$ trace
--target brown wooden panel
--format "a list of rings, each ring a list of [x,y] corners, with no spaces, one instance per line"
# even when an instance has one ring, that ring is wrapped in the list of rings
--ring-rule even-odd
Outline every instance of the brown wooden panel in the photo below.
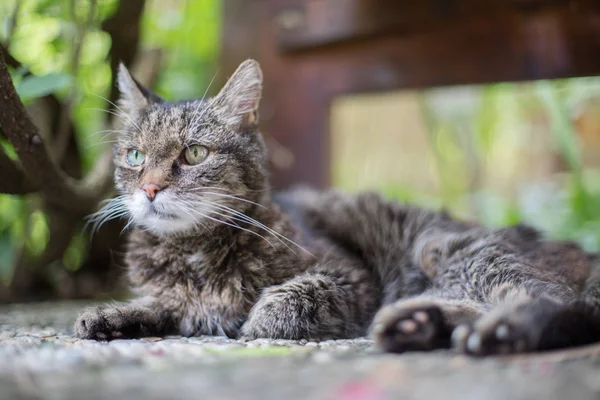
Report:
[[[302,43],[292,51],[280,51],[281,38],[288,34],[283,31],[297,23],[293,14],[282,17],[281,11],[302,4],[297,0],[228,0],[225,4],[223,70],[229,75],[245,57],[254,57],[260,61],[265,75],[265,88],[261,111],[262,131],[293,152],[294,162],[289,168],[273,169],[273,185],[282,187],[301,182],[325,187],[329,182],[329,104],[335,96],[350,93],[463,84],[600,75],[600,1],[548,0],[506,0],[514,9],[510,12],[487,13],[484,18],[449,19],[444,23],[430,23],[412,29],[394,31],[378,30],[380,25],[357,22],[348,23],[346,31],[325,19],[313,10],[325,35],[326,43],[313,38],[309,49]],[[432,20],[419,6],[438,7],[442,4],[455,4],[457,8],[446,11],[454,16],[470,4],[474,7],[497,4],[496,0],[431,0],[421,3],[397,0],[397,6],[409,11],[414,3],[421,18]],[[392,3],[386,0],[327,0],[328,4],[339,2],[367,5],[375,16],[381,16],[381,27],[399,20],[391,16],[385,21],[383,5]],[[338,8],[342,19],[351,14]],[[304,0],[315,5],[318,0]],[[354,13],[355,20],[363,18]],[[443,18],[441,10],[437,18]]]
[[[276,39],[277,25],[273,20],[272,1],[226,0],[223,4],[223,19],[221,67],[220,81],[224,82],[242,60],[249,58],[254,58],[260,61],[265,81],[260,110],[261,131],[268,138],[273,138],[280,145],[293,153],[293,163],[287,169],[271,165],[271,182],[274,188],[280,188],[301,182],[324,187],[328,182],[329,157],[327,133],[329,96],[323,91],[318,71],[306,70],[304,64],[281,57],[277,49]]]
[[[526,16],[518,15],[501,15],[488,19],[477,19],[461,25],[454,25],[443,30],[435,30],[398,37],[394,36],[384,36],[372,39],[364,43],[349,42],[283,57],[299,64],[312,66],[324,80],[326,91],[332,95],[346,93],[478,83],[558,78],[596,75],[600,74],[600,14],[574,15],[551,10]]]
[[[598,2],[591,0],[437,0],[412,1],[390,0],[285,0],[277,2],[275,20],[281,28],[278,35],[278,43],[281,51],[297,51],[354,40],[370,38],[377,35],[438,30],[450,24],[461,24],[473,19],[478,19],[496,17],[501,14],[510,14],[541,11],[552,8],[568,11],[577,8],[585,10],[598,7]]]

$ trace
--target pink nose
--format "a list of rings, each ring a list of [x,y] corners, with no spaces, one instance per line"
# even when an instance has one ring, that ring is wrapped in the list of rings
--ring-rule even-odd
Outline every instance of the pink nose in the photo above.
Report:
[[[163,188],[157,184],[153,183],[146,183],[141,186],[141,189],[145,191],[147,196],[150,201],[153,201],[159,191]]]

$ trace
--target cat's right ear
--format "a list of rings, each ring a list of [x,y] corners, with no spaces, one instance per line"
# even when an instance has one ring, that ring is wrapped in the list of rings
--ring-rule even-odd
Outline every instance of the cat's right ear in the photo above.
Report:
[[[261,96],[263,76],[258,62],[254,60],[245,60],[238,68],[227,82],[221,91],[215,98],[215,105],[221,109],[226,123],[237,128],[241,128],[258,124],[258,114],[257,112]]]
[[[151,104],[162,102],[161,98],[145,87],[134,78],[124,64],[120,62],[119,66],[118,77],[118,86],[121,93],[120,104],[128,113],[135,114],[140,110],[145,108]]]

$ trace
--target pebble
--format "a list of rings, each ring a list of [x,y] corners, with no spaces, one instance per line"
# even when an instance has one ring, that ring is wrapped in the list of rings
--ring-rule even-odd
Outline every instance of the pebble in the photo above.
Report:
[[[273,340],[270,344],[280,346],[289,346],[295,344],[297,342],[288,340],[280,339],[275,339],[277,340]]]
[[[152,342],[162,341],[164,339],[160,337],[145,337],[140,340],[142,340]]]
[[[40,331],[38,335],[43,338],[55,336],[57,335],[57,331],[53,329],[49,328],[45,328],[41,331]]]

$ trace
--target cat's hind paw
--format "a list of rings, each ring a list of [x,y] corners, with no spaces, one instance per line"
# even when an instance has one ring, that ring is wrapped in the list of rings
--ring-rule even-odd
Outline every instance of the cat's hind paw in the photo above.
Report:
[[[533,341],[530,333],[526,326],[499,319],[495,322],[467,324],[460,325],[453,330],[452,335],[452,339],[453,347],[463,353],[476,356],[502,355],[527,352],[533,350]]]
[[[450,332],[440,308],[435,305],[421,306],[409,306],[393,305],[384,309],[376,316],[372,330],[376,344],[384,351],[398,353],[409,351],[424,351],[449,347]]]

